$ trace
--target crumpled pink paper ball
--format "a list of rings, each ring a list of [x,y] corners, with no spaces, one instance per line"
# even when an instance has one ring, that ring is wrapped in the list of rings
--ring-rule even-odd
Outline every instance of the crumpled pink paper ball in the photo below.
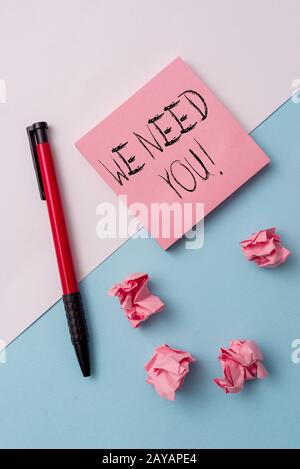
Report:
[[[263,358],[260,349],[254,341],[248,340],[230,340],[230,348],[221,348],[219,358],[224,374],[223,378],[215,378],[214,381],[217,385],[223,389],[225,393],[237,393],[242,390],[246,381],[258,378],[261,379],[265,378],[268,374],[262,362]]]
[[[251,235],[249,239],[242,241],[240,244],[243,250],[244,255],[249,261],[253,261],[260,267],[274,268],[285,262],[290,253],[290,251],[281,245],[281,240],[280,236],[276,234],[276,228],[268,228],[270,229],[261,230]]]
[[[145,273],[133,273],[127,277],[121,282],[112,286],[108,293],[111,296],[117,296],[124,311],[129,321],[134,328],[138,327],[144,321],[148,319],[152,315],[162,310],[165,305],[161,299],[150,292],[148,285],[149,276]]]
[[[160,396],[169,400],[175,400],[175,393],[183,384],[186,376],[189,370],[189,363],[196,361],[196,360],[190,353],[172,348],[167,345],[162,345],[155,349],[155,353],[148,363],[145,364],[145,368],[148,374],[146,382],[152,385]]]

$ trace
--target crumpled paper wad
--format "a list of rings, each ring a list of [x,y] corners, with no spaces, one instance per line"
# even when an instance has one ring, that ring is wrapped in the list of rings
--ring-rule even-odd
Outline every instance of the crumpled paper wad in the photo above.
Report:
[[[109,296],[117,296],[124,311],[133,328],[139,327],[141,323],[154,314],[162,310],[165,305],[161,299],[150,292],[148,285],[149,276],[145,273],[133,273],[127,277],[121,282],[112,286],[108,292]]]
[[[214,381],[218,386],[222,388],[225,393],[239,393],[244,387],[244,383],[249,380],[252,380],[257,378],[261,379],[265,378],[268,374],[262,362],[263,358],[260,349],[254,341],[248,340],[230,340],[230,348],[221,348],[219,358],[224,374],[223,378],[215,378]]]
[[[270,229],[261,230],[251,235],[249,239],[242,241],[240,245],[246,258],[250,261],[254,261],[259,267],[263,267],[274,268],[285,262],[290,253],[290,251],[281,245],[281,240],[280,236],[276,234],[276,228],[268,228]]]
[[[148,363],[145,364],[145,368],[148,374],[146,382],[152,385],[160,396],[169,400],[175,400],[175,392],[182,387],[186,376],[189,371],[189,364],[197,360],[190,354],[190,353],[172,348],[167,345],[162,345],[157,347],[154,354]]]

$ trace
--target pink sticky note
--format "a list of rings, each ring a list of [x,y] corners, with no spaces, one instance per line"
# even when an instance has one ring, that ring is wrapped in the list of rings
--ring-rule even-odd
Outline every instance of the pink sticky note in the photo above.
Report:
[[[254,261],[258,267],[274,268],[284,263],[290,254],[290,251],[281,244],[281,237],[276,232],[276,228],[270,228],[268,229],[264,229],[252,234],[249,239],[242,241],[240,245],[246,258],[250,261]]]
[[[148,274],[142,273],[134,273],[125,278],[124,280],[119,283],[112,286],[108,292],[109,296],[117,296],[119,299],[122,307],[129,321],[134,328],[139,327],[141,323],[148,319],[153,315],[161,311],[165,306],[162,300],[157,296],[152,294],[148,286],[148,282],[149,278]]]
[[[175,400],[175,394],[182,386],[189,371],[189,364],[197,360],[188,352],[172,348],[165,344],[157,347],[153,356],[144,366],[148,374],[146,382],[152,385],[160,396],[169,400]]]
[[[126,202],[130,210],[157,240],[162,247],[166,249],[261,169],[269,163],[269,159],[217,98],[182,59],[177,58],[117,109],[84,136],[76,143],[77,147],[111,188],[120,196],[126,196]],[[198,205],[204,203],[203,211]]]
[[[224,374],[223,378],[215,378],[214,381],[226,394],[231,393],[237,393],[243,390],[245,381],[256,379],[264,379],[268,374],[262,362],[263,358],[261,351],[255,342],[250,340],[230,340],[230,348],[221,348],[219,358]]]

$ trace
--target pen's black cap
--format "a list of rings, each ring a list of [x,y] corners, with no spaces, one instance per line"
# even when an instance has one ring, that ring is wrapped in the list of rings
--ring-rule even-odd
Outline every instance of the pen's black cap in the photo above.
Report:
[[[45,143],[48,142],[48,126],[47,122],[38,122],[26,128],[32,156],[33,163],[36,175],[41,199],[46,201],[45,193],[42,180],[41,173],[39,166],[38,157],[36,147],[37,144]]]
[[[36,123],[35,123],[31,126],[28,128],[35,134],[36,142],[37,144],[42,143],[46,143],[48,140],[48,131],[47,133],[48,127],[48,123],[46,122],[38,122]]]

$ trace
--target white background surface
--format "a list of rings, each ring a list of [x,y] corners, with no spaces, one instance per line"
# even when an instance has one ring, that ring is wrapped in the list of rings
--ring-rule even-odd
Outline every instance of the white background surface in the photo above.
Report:
[[[0,78],[5,80],[7,88],[7,102],[0,105],[0,176],[1,230],[0,234],[1,256],[0,336],[7,344],[36,319],[60,297],[60,285],[45,203],[40,201],[25,130],[26,126],[36,121],[47,120],[51,126],[57,166],[80,279],[94,268],[121,244],[122,240],[99,240],[96,236],[96,205],[102,201],[116,201],[115,196],[72,145],[77,139],[120,104],[164,66],[179,55],[187,62],[223,101],[249,132],[290,96],[292,80],[300,76],[299,57],[290,53],[300,42],[300,0],[209,0],[163,0],[53,0],[47,3],[36,0],[0,0]]]

